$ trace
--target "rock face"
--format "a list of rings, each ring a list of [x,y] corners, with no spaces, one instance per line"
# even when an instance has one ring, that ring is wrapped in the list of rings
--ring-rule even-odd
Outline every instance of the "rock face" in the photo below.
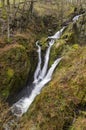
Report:
[[[7,99],[8,96],[14,94],[20,90],[22,90],[20,89],[24,86],[27,79],[30,68],[30,62],[26,53],[26,52],[25,48],[21,45],[14,45],[10,46],[9,44],[9,47],[5,47],[4,50],[3,48],[0,54],[0,97],[5,98],[3,99]]]

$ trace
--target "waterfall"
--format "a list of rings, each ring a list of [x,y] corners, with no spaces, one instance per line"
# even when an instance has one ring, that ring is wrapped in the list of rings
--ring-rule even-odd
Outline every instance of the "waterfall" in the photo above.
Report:
[[[38,81],[38,77],[40,73],[41,69],[41,48],[39,44],[38,46],[38,42],[37,40],[36,45],[38,48],[37,53],[38,51],[38,64],[36,70],[34,74],[34,79],[33,83],[37,83]]]
[[[19,117],[20,117],[26,112],[27,112],[28,109],[34,100],[37,95],[40,94],[41,90],[52,78],[53,73],[57,65],[58,65],[62,58],[57,58],[49,69],[48,71],[48,67],[49,59],[51,48],[55,41],[55,39],[59,39],[62,34],[62,33],[65,28],[64,26],[60,31],[58,31],[55,35],[48,37],[50,40],[49,44],[48,42],[48,47],[45,54],[44,63],[42,70],[41,67],[42,62],[41,55],[41,48],[39,44],[38,45],[38,41],[37,40],[36,45],[39,48],[37,49],[38,55],[38,64],[36,69],[34,73],[34,81],[32,83],[33,90],[31,91],[30,95],[27,95],[23,97],[18,101],[12,105],[11,110],[13,114]]]
[[[61,30],[55,33],[55,35],[47,37],[49,38],[47,39],[59,39],[61,36],[63,31],[66,27],[65,25]]]
[[[79,15],[78,15],[73,18],[73,19],[74,24],[77,20],[78,22],[79,17],[83,15],[81,14]]]
[[[36,46],[38,47],[37,53],[38,51],[38,64],[34,74],[34,81],[32,83],[33,90],[31,91],[30,95],[27,95],[23,97],[18,101],[12,105],[11,109],[12,113],[18,117],[20,117],[26,112],[27,112],[28,109],[34,100],[37,95],[40,94],[41,90],[52,78],[53,73],[57,65],[58,65],[62,58],[57,58],[49,69],[48,68],[49,59],[51,48],[55,41],[55,40],[60,38],[64,29],[67,27],[65,25],[61,30],[55,33],[55,35],[51,36],[48,37],[49,40],[50,38],[50,42],[48,44],[48,48],[47,48],[44,60],[44,65],[41,71],[41,67],[42,62],[41,55],[41,48],[39,44],[37,43],[39,42],[36,42]],[[78,15],[73,18],[73,22],[76,22],[81,15]]]
[[[45,60],[43,68],[38,78],[38,79],[42,80],[46,74],[47,71],[49,58],[51,47],[54,43],[54,40],[52,40],[49,42],[49,46],[46,52],[45,58],[44,62]]]
[[[53,72],[58,64],[60,62],[61,58],[58,58],[53,64],[49,70],[47,74],[44,79],[37,84],[36,83],[35,87],[32,92],[30,96],[28,97],[24,97],[22,98],[16,103],[12,106],[12,112],[15,114],[13,115],[20,116],[21,117],[26,111],[27,113],[27,111],[31,104],[34,100],[36,96],[40,94],[41,90],[44,86],[45,85],[51,80]]]

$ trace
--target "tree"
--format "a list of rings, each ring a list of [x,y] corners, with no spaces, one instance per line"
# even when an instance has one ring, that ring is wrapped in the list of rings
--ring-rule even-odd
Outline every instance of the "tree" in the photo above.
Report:
[[[10,36],[10,0],[7,0],[7,36],[9,42]]]
[[[2,6],[3,8],[5,5],[5,0],[1,0]]]

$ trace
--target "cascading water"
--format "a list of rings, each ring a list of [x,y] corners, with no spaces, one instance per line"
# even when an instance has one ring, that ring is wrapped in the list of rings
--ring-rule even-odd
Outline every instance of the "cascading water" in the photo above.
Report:
[[[61,30],[56,33],[55,34],[55,35],[47,37],[50,39],[55,39],[53,40],[58,39],[61,37],[63,31],[66,27],[65,25]]]
[[[30,94],[31,95],[27,95],[23,97],[11,107],[11,110],[13,114],[20,117],[21,116],[27,111],[31,104],[34,100],[37,95],[40,94],[41,90],[44,86],[46,84],[52,79],[52,75],[57,65],[58,65],[62,58],[57,58],[48,71],[48,65],[50,52],[51,48],[55,41],[55,40],[60,38],[64,29],[67,27],[65,25],[63,28],[54,35],[53,36],[49,36],[48,39],[50,39],[50,41],[48,45],[49,45],[45,55],[44,64],[43,68],[42,69],[41,71],[41,62],[42,64],[41,55],[41,48],[39,44],[37,43],[39,42],[36,42],[36,46],[38,47],[37,53],[38,51],[38,64],[36,70],[34,74],[34,80],[32,84],[33,88],[33,89]],[[73,18],[73,22],[76,22],[78,19],[82,14],[80,15],[78,15]],[[28,89],[28,86],[27,87]]]
[[[42,80],[46,74],[48,66],[49,57],[51,48],[54,43],[54,40],[52,40],[49,42],[49,46],[46,52],[45,58],[44,62],[45,61],[43,68],[38,78],[38,79]]]
[[[37,53],[38,51],[38,64],[36,70],[34,74],[34,79],[33,83],[37,83],[38,81],[38,75],[40,74],[41,68],[41,48],[38,44],[38,42],[37,40],[36,45],[38,48]]]
[[[58,64],[60,62],[61,58],[58,58],[54,63],[50,69],[48,70],[47,74],[44,79],[39,82],[39,83],[35,85],[35,87],[32,92],[30,96],[28,97],[24,97],[21,99],[16,103],[12,106],[12,111],[14,114],[14,115],[18,116],[22,116],[22,114],[24,114],[28,109],[31,104],[34,100],[37,95],[40,94],[41,89],[43,88],[45,84],[46,84],[51,80],[53,72]]]
[[[30,95],[27,95],[23,97],[17,102],[14,104],[13,105],[11,108],[12,113],[17,116],[22,116],[28,109],[31,104],[34,100],[37,95],[40,94],[41,90],[44,86],[46,84],[51,80],[52,76],[53,73],[57,65],[58,65],[62,58],[60,58],[56,59],[54,63],[52,65],[48,71],[48,69],[49,57],[51,48],[55,41],[55,39],[59,39],[62,33],[65,28],[64,26],[60,31],[59,31],[53,36],[47,38],[51,39],[49,43],[48,44],[48,48],[47,48],[44,60],[44,65],[41,71],[41,61],[42,63],[41,54],[41,48],[39,44],[38,45],[38,41],[37,40],[36,45],[38,48],[37,53],[38,51],[38,64],[36,70],[34,74],[34,80],[32,84],[33,88],[33,90],[32,90]]]
[[[83,15],[78,15],[73,18],[73,22],[74,22],[78,21],[79,17]]]

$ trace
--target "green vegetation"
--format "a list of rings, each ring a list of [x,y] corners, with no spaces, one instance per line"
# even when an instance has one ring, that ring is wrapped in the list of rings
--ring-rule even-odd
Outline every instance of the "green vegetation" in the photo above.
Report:
[[[15,94],[13,93],[18,92],[25,83],[25,82],[27,79],[27,78],[29,71],[30,67],[30,63],[28,59],[27,55],[25,51],[25,48],[24,47],[19,45],[15,45],[13,48],[13,46],[10,48],[5,48],[4,53],[3,51],[0,55],[0,86],[1,84],[0,91],[0,96],[4,97],[3,96],[5,97],[3,98],[7,98],[9,96],[9,92],[11,94]],[[18,63],[19,61],[19,65]]]
[[[86,125],[84,124],[86,121],[85,117],[79,117],[80,115],[76,113],[79,113],[83,108],[83,113],[85,113],[84,108],[86,104],[86,95],[85,97],[86,89],[86,71],[85,73],[86,67],[86,57],[85,59],[86,52],[86,48],[85,46],[81,47],[80,45],[71,43],[71,44],[68,45],[66,44],[59,54],[64,56],[62,61],[57,68],[54,74],[53,79],[42,91],[42,92],[36,99],[28,111],[23,117],[21,122],[21,126],[22,130],[24,129],[33,130],[31,129],[38,130],[45,130],[43,129],[50,130],[51,127],[51,130],[65,130],[63,129],[72,130],[84,130],[86,127]],[[73,125],[73,120],[75,120],[75,122]],[[26,123],[24,125],[24,119]],[[81,121],[81,125],[80,123]],[[78,124],[78,128],[77,126]]]
[[[27,17],[28,21],[27,20],[22,17],[18,17],[20,21],[24,21],[20,24],[22,28],[23,23],[29,23],[23,27],[23,31],[19,31],[22,29],[15,27],[18,25],[14,22],[11,26],[13,27],[12,37],[10,37],[10,43],[6,36],[6,29],[4,34],[0,36],[0,114],[0,130],[3,130],[5,125],[11,121],[13,121],[13,124],[10,123],[11,127],[11,130],[86,130],[86,110],[85,112],[86,106],[86,42],[86,13],[82,15],[76,23],[72,23],[72,18],[76,15],[84,11],[86,7],[84,0],[82,6],[78,3],[65,3],[66,1],[57,0],[50,3],[43,1],[39,1],[35,3],[33,12],[32,16]],[[42,53],[44,54],[47,47],[47,37],[53,34],[64,26],[64,25],[68,25],[67,26],[59,40],[55,41],[55,43],[52,47],[50,56],[49,67],[51,66],[54,61],[57,57],[64,57],[60,63],[55,71],[51,82],[44,87],[41,94],[37,96],[37,97],[26,114],[23,115],[20,119],[16,119],[9,111],[9,106],[6,101],[8,97],[12,97],[22,90],[26,83],[28,75],[31,79],[33,74],[36,67],[37,61],[37,56],[35,42],[40,39],[40,43],[42,47]],[[7,19],[7,15],[4,9],[2,15],[5,21]],[[0,25],[0,34],[1,32],[1,23]],[[24,18],[27,16],[25,13]]]

